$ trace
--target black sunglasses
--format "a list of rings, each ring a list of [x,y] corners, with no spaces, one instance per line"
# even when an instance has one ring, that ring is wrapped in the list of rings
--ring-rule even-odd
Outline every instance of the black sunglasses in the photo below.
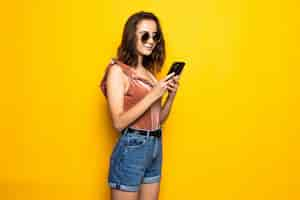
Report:
[[[144,43],[146,43],[150,37],[150,33],[148,32],[144,32],[141,37],[141,41]],[[157,33],[153,36],[154,35],[151,36],[152,38],[155,42],[159,42],[161,38],[159,33]]]

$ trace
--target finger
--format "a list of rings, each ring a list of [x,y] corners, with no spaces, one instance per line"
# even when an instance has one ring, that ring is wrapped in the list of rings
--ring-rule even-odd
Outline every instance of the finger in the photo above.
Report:
[[[170,92],[175,92],[176,90],[170,87],[168,87],[168,90],[172,91]]]
[[[172,80],[172,82],[168,82],[168,85],[174,86],[175,84],[173,82]]]
[[[170,87],[176,90],[177,90],[178,86],[177,84],[172,84],[174,85],[168,85],[168,87]]]
[[[168,91],[174,92],[174,89],[173,88],[168,86]]]
[[[169,85],[166,87],[173,89],[175,89],[175,86],[171,85]]]
[[[177,81],[179,80],[179,76],[177,75],[175,76],[174,77],[173,75],[172,80]]]
[[[172,73],[166,76],[163,80],[163,81],[167,81],[168,80],[175,75],[175,72],[172,72]]]
[[[173,79],[170,79],[166,82],[164,82],[165,84],[170,86],[174,87],[175,83],[176,84]]]
[[[167,83],[171,83],[175,80],[172,78],[170,79],[169,80],[168,78]]]

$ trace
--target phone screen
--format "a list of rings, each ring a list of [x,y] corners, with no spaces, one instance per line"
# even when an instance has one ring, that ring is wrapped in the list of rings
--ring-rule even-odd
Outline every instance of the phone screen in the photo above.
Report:
[[[185,65],[185,62],[174,62],[171,67],[167,75],[173,73],[171,72],[175,72],[175,76],[178,75],[180,75]]]

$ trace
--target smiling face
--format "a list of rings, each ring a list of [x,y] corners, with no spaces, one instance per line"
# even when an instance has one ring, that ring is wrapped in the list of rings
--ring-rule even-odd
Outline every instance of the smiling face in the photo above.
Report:
[[[121,42],[117,50],[117,58],[122,61],[126,64],[133,67],[141,66],[145,67],[151,71],[151,72],[156,73],[160,71],[164,63],[165,57],[166,57],[165,42],[162,29],[160,23],[158,19],[153,13],[149,12],[140,11],[131,15],[127,20],[124,26]]]
[[[150,55],[155,47],[156,43],[157,42],[153,40],[153,35],[154,37],[156,33],[157,35],[157,26],[155,21],[153,20],[143,19],[145,20],[141,20],[137,25],[136,30],[137,43],[136,41],[136,49],[138,54],[143,56],[143,55],[147,56]],[[142,40],[142,36],[147,32],[148,32],[149,36],[147,40],[143,44]]]

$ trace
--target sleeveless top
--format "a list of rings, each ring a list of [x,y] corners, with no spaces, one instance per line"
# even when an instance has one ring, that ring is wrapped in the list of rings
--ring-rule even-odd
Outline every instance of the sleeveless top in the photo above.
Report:
[[[106,68],[104,75],[101,81],[100,86],[101,90],[106,98],[107,100],[107,91],[106,80],[108,72],[111,66],[116,63],[121,67],[123,72],[128,76],[129,80],[129,87],[124,96],[124,105],[123,109],[126,111],[143,99],[145,95],[147,95],[154,85],[148,80],[142,77],[138,76],[136,72],[131,67],[120,61],[116,59],[111,59],[111,61]],[[161,97],[153,103],[144,113],[133,122],[126,127],[131,127],[136,129],[149,130],[155,130],[161,128],[160,124],[159,119],[161,108],[161,103],[162,97]]]

